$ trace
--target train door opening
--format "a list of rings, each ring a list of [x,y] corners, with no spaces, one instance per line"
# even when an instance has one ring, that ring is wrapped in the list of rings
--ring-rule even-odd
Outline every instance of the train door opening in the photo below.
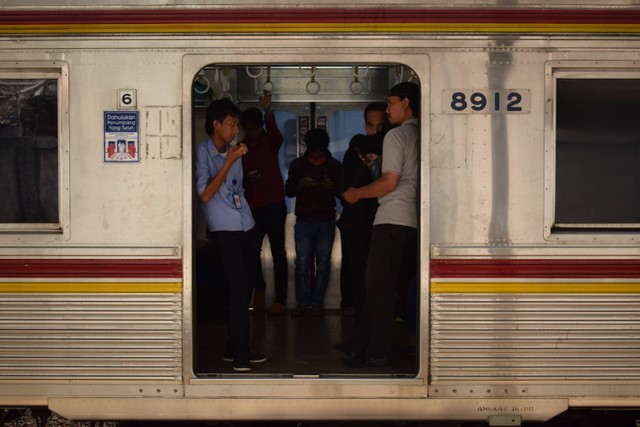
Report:
[[[192,84],[192,138],[194,146],[208,139],[205,129],[205,112],[211,101],[228,97],[243,111],[254,107],[265,113],[259,97],[268,92],[271,98],[270,110],[274,113],[276,125],[283,138],[278,154],[278,161],[282,176],[282,186],[287,179],[291,162],[305,153],[305,135],[310,129],[323,128],[330,137],[329,150],[333,158],[342,162],[353,136],[366,133],[364,110],[370,103],[385,102],[388,91],[394,84],[409,80],[419,83],[413,71],[399,64],[344,64],[334,65],[288,64],[268,65],[244,64],[224,65],[210,64],[199,71]],[[252,364],[250,375],[293,377],[297,376],[378,375],[380,374],[349,370],[333,347],[336,343],[345,342],[356,328],[350,284],[343,261],[341,234],[336,228],[332,247],[329,280],[321,312],[307,311],[296,317],[296,297],[295,274],[296,249],[294,235],[296,198],[286,197],[285,245],[287,266],[286,312],[280,313],[274,308],[277,298],[275,290],[274,263],[268,236],[264,238],[260,255],[262,276],[266,285],[264,293],[255,288],[249,313],[251,350],[268,355],[267,363]],[[217,251],[210,238],[197,196],[194,193],[193,212],[194,267],[193,272],[194,341],[193,364],[195,373],[202,377],[237,375],[230,363],[223,360],[227,335],[227,289]],[[420,299],[409,296],[410,282],[399,288],[397,303],[397,342],[392,355],[392,370],[383,374],[387,376],[415,377],[418,367],[415,339],[418,307],[411,303]],[[343,202],[335,198],[336,218],[340,218]],[[241,127],[234,143],[245,139],[246,131]],[[407,278],[415,276],[413,271]]]

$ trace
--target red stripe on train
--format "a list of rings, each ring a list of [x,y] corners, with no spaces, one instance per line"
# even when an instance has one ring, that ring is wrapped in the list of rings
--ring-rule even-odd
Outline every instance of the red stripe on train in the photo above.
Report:
[[[493,259],[489,260],[470,259],[439,259],[431,261],[431,277],[436,278],[640,278],[640,260],[552,260]]]
[[[171,278],[178,279],[182,277],[182,265],[181,260],[163,259],[142,260],[138,259],[62,259],[58,260],[42,259],[0,259],[0,278],[102,278]]]
[[[508,23],[587,24],[591,23],[640,24],[640,10],[580,10],[492,9],[445,9],[359,8],[341,9],[337,8],[257,9],[239,9],[199,10],[164,9],[160,10],[114,10],[108,11],[74,10],[0,11],[0,25],[52,24],[80,24],[84,23],[105,24],[122,24],[237,23],[404,23]]]

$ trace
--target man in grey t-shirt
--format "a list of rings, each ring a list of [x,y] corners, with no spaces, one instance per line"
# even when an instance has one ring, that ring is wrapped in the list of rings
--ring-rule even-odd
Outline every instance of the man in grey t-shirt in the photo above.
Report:
[[[388,106],[386,111],[390,124],[397,126],[386,134],[383,142],[382,165],[382,176],[367,186],[348,189],[341,195],[346,202],[352,204],[363,198],[378,198],[380,204],[375,218],[365,278],[367,293],[364,307],[358,321],[356,332],[347,344],[336,344],[336,350],[346,359],[348,367],[384,370],[391,369],[389,354],[392,349],[395,331],[395,321],[396,285],[407,270],[415,272],[417,255],[417,188],[420,134],[420,87],[414,83],[404,82],[393,86],[387,98]]]

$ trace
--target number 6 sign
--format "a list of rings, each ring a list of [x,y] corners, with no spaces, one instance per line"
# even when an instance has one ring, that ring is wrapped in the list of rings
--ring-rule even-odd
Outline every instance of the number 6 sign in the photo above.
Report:
[[[120,110],[137,109],[137,91],[134,89],[125,89],[121,90],[118,90],[118,109]]]

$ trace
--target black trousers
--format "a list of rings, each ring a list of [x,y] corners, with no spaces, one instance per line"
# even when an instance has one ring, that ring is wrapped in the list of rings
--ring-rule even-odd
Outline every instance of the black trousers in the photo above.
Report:
[[[366,292],[365,287],[365,274],[371,238],[371,234],[370,230],[358,231],[345,230],[341,229],[342,260],[341,271],[341,294],[342,298],[341,307],[354,307],[358,316],[364,305]]]
[[[248,314],[255,276],[259,260],[256,248],[256,227],[246,232],[240,231],[224,231],[212,232],[211,236],[216,247],[220,263],[228,285],[228,331],[227,352],[234,355],[249,352],[249,321]]]
[[[364,307],[359,317],[355,334],[349,342],[350,349],[360,354],[365,353],[376,360],[385,357],[391,352],[394,343],[395,335],[395,312],[397,291],[399,283],[410,280],[415,274],[417,263],[417,229],[410,227],[387,224],[381,224],[373,227],[365,278],[366,296]]]
[[[274,265],[274,278],[276,301],[286,306],[288,290],[288,266],[287,257],[285,249],[285,225],[287,210],[285,201],[281,201],[253,209],[251,209],[255,223],[256,221],[258,253],[260,253],[265,235],[268,236]],[[258,258],[259,266],[257,272],[255,282],[255,287],[256,291],[265,291],[266,287],[266,283],[262,271],[262,267],[260,258]]]

